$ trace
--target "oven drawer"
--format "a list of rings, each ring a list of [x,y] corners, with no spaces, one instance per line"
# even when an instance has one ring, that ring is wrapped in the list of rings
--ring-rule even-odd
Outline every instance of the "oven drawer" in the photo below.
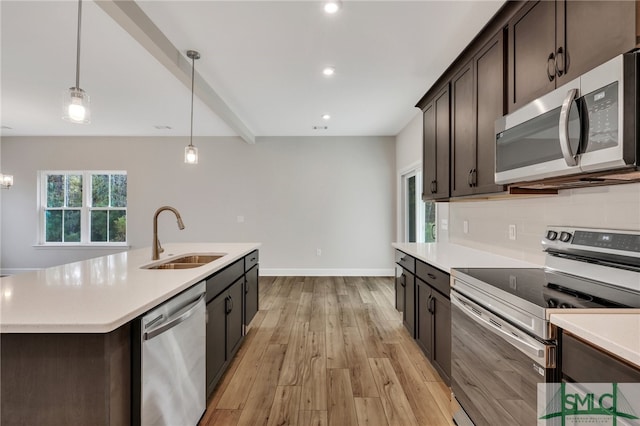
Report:
[[[450,294],[450,275],[430,265],[419,260],[416,260],[416,276],[431,286],[437,289],[441,293],[448,297]]]
[[[411,256],[410,256],[399,250],[396,250],[396,263],[403,267],[406,270],[412,273],[415,273],[415,259]]]

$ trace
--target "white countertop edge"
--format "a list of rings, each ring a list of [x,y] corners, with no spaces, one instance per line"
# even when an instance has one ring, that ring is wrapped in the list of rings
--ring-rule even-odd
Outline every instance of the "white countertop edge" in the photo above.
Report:
[[[551,323],[592,344],[632,364],[637,368],[640,368],[640,312],[633,310],[636,312],[612,313],[585,313],[575,314],[571,313],[557,314],[552,313],[550,317]],[[619,330],[623,327],[628,331],[617,335],[611,333],[612,328]],[[630,340],[634,335],[636,340]]]
[[[211,244],[207,243],[169,243],[164,245],[165,251],[157,262],[148,259],[140,263],[139,258],[127,265],[127,269],[138,270],[145,266],[165,262],[169,259],[197,253],[204,253],[225,252],[229,254],[217,260],[197,268],[182,270],[149,270],[144,273],[157,274],[168,277],[170,273],[183,277],[177,279],[177,285],[164,293],[160,293],[140,304],[123,315],[117,315],[108,321],[101,322],[87,321],[62,322],[53,320],[45,322],[41,321],[25,322],[19,323],[0,315],[0,333],[96,333],[101,334],[113,331],[169,299],[226,267],[262,246],[261,243],[211,243],[216,249],[201,249]],[[8,282],[19,275],[0,278],[0,283]],[[75,263],[91,262],[110,256],[104,256]],[[135,252],[151,252],[150,248],[135,250]],[[233,250],[226,250],[225,247],[235,246]],[[183,276],[192,273],[187,279]],[[66,266],[61,265],[50,269]]]
[[[484,267],[505,268],[541,268],[542,265],[536,264],[502,255],[480,250],[457,244],[437,242],[431,243],[407,243],[393,242],[392,247],[429,264],[448,273],[454,268],[480,268]]]

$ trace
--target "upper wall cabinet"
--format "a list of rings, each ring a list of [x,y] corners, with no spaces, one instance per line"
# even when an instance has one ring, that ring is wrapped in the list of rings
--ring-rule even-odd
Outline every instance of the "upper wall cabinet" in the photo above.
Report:
[[[452,196],[459,196],[499,192],[503,190],[503,186],[494,184],[495,140],[495,120],[505,114],[505,75],[504,71],[505,55],[503,30],[502,30],[491,39],[464,65],[455,74],[451,82],[452,101],[451,112],[452,131],[451,140],[451,188]]]
[[[450,162],[450,111],[449,88],[448,83],[421,106],[423,110],[423,200],[440,200],[449,198],[450,194],[449,178]]]
[[[511,112],[544,94],[566,83],[587,71],[622,53],[634,48],[637,42],[636,15],[636,1],[547,1],[528,1],[509,21],[508,27],[509,39],[509,86],[508,109]]]

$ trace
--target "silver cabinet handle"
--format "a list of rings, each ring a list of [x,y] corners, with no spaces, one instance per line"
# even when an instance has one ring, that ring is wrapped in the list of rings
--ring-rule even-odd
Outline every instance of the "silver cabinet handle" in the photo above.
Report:
[[[150,330],[145,332],[143,336],[145,340],[150,340],[159,335],[185,321],[191,317],[196,311],[200,302],[204,302],[205,294],[202,294],[199,298],[192,303],[179,310],[175,315],[171,317],[165,322]]]
[[[553,81],[555,78],[555,71],[556,67],[555,58],[554,52],[551,52],[548,58],[547,69],[547,74],[549,81]]]
[[[562,106],[559,121],[559,137],[561,150],[565,161],[568,166],[576,166],[578,162],[577,159],[577,153],[572,152],[569,139],[569,114],[571,106],[577,97],[578,93],[578,89],[572,89],[568,91]]]
[[[563,75],[565,71],[565,67],[566,67],[564,62],[565,58],[563,47],[558,47],[555,57],[555,71],[557,76],[559,77]],[[559,63],[563,65],[559,67]]]

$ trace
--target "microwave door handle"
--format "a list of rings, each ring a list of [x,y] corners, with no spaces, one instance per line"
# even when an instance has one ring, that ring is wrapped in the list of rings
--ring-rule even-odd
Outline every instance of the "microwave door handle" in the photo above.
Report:
[[[575,166],[578,164],[577,157],[577,153],[572,152],[569,139],[569,114],[572,103],[576,100],[578,93],[578,89],[572,89],[568,91],[561,109],[559,121],[559,135],[560,145],[564,160],[568,166]]]

